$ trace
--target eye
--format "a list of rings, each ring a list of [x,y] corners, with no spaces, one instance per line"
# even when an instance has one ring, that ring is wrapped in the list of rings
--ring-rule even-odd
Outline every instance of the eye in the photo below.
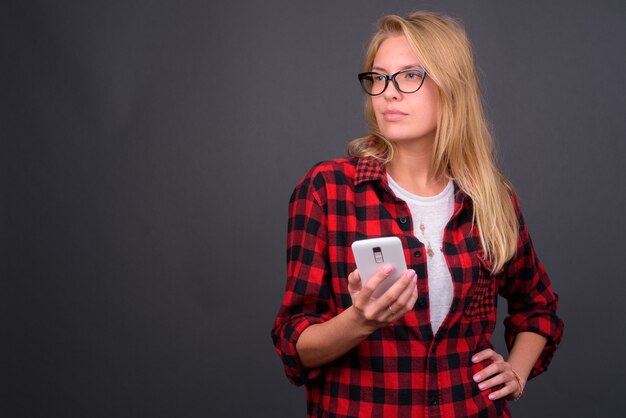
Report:
[[[412,70],[408,70],[410,71],[406,71],[403,75],[405,79],[413,81],[417,80],[421,80],[421,79],[423,76],[421,72],[420,71]]]

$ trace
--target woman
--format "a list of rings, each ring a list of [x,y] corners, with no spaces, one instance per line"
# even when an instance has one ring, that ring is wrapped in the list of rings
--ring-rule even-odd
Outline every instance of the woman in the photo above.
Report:
[[[562,336],[563,322],[556,316],[557,300],[545,271],[536,256],[514,191],[495,163],[492,142],[483,113],[472,48],[463,29],[449,17],[419,11],[404,18],[392,16],[383,17],[368,49],[360,82],[367,95],[365,108],[371,134],[350,143],[347,158],[320,163],[311,169],[296,187],[289,204],[288,253],[288,279],[284,299],[271,334],[290,381],[306,385],[308,416],[402,416],[493,417],[510,416],[506,401],[521,398],[527,381],[546,369]],[[379,298],[372,297],[373,290],[391,274],[391,266],[383,267],[363,285],[349,246],[357,239],[394,235],[401,238],[409,270]],[[507,299],[509,315],[504,324],[509,357],[505,359],[493,350],[491,336],[495,327],[497,292]]]

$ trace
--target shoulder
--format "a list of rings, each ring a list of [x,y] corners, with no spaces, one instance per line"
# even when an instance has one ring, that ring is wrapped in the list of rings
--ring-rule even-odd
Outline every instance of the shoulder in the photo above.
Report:
[[[338,186],[353,186],[356,175],[357,158],[345,158],[341,158],[319,162],[312,166],[299,182],[299,187],[305,186],[312,186],[317,190],[333,185]]]
[[[295,188],[291,198],[292,202],[298,200],[312,200],[323,206],[330,199],[336,199],[348,193],[348,189],[353,188],[355,183],[356,169],[358,159],[352,158],[340,158],[336,159],[319,162],[312,166],[305,174],[298,183]]]

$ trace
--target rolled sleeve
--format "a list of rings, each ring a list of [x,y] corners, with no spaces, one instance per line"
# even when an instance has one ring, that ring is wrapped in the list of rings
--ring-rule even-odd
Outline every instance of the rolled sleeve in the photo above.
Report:
[[[284,297],[272,330],[272,338],[277,352],[283,363],[287,378],[295,385],[302,385],[321,376],[322,369],[307,369],[303,367],[296,349],[297,342],[302,332],[309,326],[326,321],[332,317],[335,309],[328,285],[329,275],[326,236],[326,218],[314,173],[310,172],[303,179],[293,192],[289,206],[289,219],[287,243],[287,282]]]
[[[311,325],[322,322],[321,318],[299,316],[301,317],[293,317],[281,322],[279,325],[274,328],[272,335],[275,347],[283,363],[285,373],[290,382],[299,386],[316,379],[320,376],[322,372],[321,368],[307,369],[303,367],[296,350],[296,344],[300,335],[305,329]]]
[[[529,378],[534,377],[546,370],[562,337],[564,325],[563,321],[557,316],[558,296],[553,290],[548,276],[543,265],[536,256],[528,230],[516,200],[515,203],[520,226],[517,253],[506,265],[500,292],[508,301],[508,316],[505,320],[505,338],[507,346],[510,352],[517,335],[522,332],[532,332],[547,337],[547,342],[541,354],[530,373]]]

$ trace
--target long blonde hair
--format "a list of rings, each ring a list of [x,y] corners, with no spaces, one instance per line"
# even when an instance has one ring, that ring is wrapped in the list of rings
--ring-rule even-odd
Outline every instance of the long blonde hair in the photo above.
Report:
[[[390,36],[403,35],[427,72],[438,88],[440,97],[440,107],[431,170],[436,179],[442,176],[450,178],[472,199],[474,219],[478,227],[485,258],[491,265],[492,272],[498,271],[516,252],[519,229],[518,219],[511,199],[514,190],[497,165],[492,136],[488,128],[484,113],[473,49],[464,29],[450,17],[429,12],[415,12],[404,18],[393,15],[385,16],[380,20],[378,30],[371,40],[364,59],[363,71],[371,71],[375,56],[382,42]],[[370,99],[365,100],[365,114],[371,133],[348,144],[348,155],[356,157],[374,157],[386,164],[393,159],[394,145],[384,138],[378,127]]]

